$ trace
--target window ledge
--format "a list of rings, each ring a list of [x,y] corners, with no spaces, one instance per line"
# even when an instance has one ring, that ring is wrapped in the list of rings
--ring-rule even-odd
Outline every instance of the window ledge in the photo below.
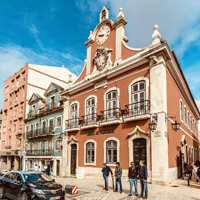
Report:
[[[92,124],[94,125],[83,126],[82,125],[81,130],[86,129],[95,128],[99,126],[96,124]]]
[[[96,166],[96,163],[84,163],[84,166]]]
[[[70,128],[72,129],[67,129],[68,132],[77,131],[81,130],[79,129],[81,128]]]
[[[110,125],[117,124],[121,123],[121,120],[112,120],[114,121],[104,122],[100,123],[101,126],[106,126]]]
[[[135,121],[143,119],[149,119],[150,118],[150,114],[146,114],[142,115],[133,117],[130,117],[124,118],[124,122],[126,122]]]
[[[107,163],[107,166],[111,167],[109,166],[113,167],[117,167],[116,166],[115,162],[114,164],[111,164]]]

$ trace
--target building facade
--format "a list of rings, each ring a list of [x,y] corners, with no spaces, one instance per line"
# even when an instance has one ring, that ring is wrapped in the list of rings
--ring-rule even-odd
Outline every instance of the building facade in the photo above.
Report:
[[[25,147],[26,155],[24,158],[24,170],[26,171],[34,168],[36,163],[40,167],[40,171],[43,171],[43,167],[50,163],[52,171],[53,171],[53,175],[58,176],[60,175],[62,160],[61,158],[62,154],[62,129],[63,107],[63,102],[58,92],[65,90],[55,83],[51,83],[47,90],[45,91],[44,95],[46,98],[44,99],[39,95],[35,93],[32,96],[29,101],[29,113],[27,118],[25,119],[26,133]]]
[[[19,151],[24,151],[25,129],[25,125],[24,120],[28,112],[28,102],[31,96],[34,92],[42,96],[44,92],[51,82],[58,84],[64,87],[67,85],[67,79],[71,73],[66,68],[62,67],[53,67],[49,66],[35,65],[27,63],[27,64],[12,76],[5,81],[4,86],[3,108],[2,111],[2,133],[0,143],[0,150],[1,162],[2,170],[7,170],[11,169],[18,170],[20,167],[19,163],[20,161],[18,154]],[[72,79],[76,76],[72,73]]]
[[[122,7],[120,9],[117,21],[113,22],[109,17],[109,9],[104,7],[100,14],[100,21],[92,33],[91,30],[88,40],[85,44],[87,48],[87,58],[82,72],[75,83],[60,93],[65,98],[64,105],[63,123],[65,123],[65,133],[63,137],[63,156],[62,161],[63,165],[62,176],[79,176],[81,172],[85,178],[102,178],[101,168],[105,161],[112,169],[116,166],[115,163],[119,161],[123,170],[123,178],[127,179],[130,162],[134,161],[138,168],[140,160],[144,160],[148,169],[148,181],[155,183],[165,184],[172,180],[176,179],[180,166],[180,154],[186,162],[194,162],[197,158],[199,152],[198,133],[197,121],[199,120],[200,114],[196,104],[174,52],[170,50],[169,45],[165,42],[160,40],[161,36],[158,30],[158,26],[154,25],[153,42],[148,47],[142,48],[134,48],[127,46],[128,39],[125,35],[125,27],[127,23],[124,16]],[[153,126],[154,130],[149,128]]]

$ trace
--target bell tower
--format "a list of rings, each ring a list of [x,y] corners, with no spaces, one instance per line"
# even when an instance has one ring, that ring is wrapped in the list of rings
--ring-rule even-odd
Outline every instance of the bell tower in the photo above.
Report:
[[[107,8],[104,6],[100,13],[100,22],[101,22],[106,19],[109,19],[109,8]]]

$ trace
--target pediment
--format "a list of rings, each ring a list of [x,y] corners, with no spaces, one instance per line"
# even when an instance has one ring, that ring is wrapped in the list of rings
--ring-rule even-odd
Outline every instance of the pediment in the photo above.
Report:
[[[130,133],[129,132],[128,136],[131,137],[135,135],[141,135],[139,134],[144,135],[146,136],[150,133],[143,130],[138,126],[136,126],[134,130]]]
[[[62,90],[61,91],[65,89],[60,86],[52,82],[51,83],[45,92],[44,95],[46,97],[50,94],[54,93],[54,92],[58,91]]]
[[[34,102],[36,102],[40,100],[44,100],[43,99],[39,94],[35,93],[33,93],[28,103],[29,105]]]
[[[78,138],[77,140],[73,135],[71,135],[69,141],[68,139],[68,143],[77,143],[78,142]]]

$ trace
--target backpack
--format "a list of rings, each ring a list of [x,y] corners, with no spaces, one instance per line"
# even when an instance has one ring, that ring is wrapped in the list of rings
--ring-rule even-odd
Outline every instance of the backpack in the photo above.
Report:
[[[197,174],[199,178],[200,176],[200,166],[197,170]]]

